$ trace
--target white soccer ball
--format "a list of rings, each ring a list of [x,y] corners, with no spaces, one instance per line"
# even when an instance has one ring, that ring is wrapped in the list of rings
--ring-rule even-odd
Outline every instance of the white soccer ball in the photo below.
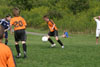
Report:
[[[44,42],[48,41],[48,37],[44,36],[42,38],[43,43]]]

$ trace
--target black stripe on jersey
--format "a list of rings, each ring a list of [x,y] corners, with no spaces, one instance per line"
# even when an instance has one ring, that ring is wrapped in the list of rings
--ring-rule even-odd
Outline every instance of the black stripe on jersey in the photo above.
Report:
[[[53,24],[55,23],[51,20],[49,21]]]

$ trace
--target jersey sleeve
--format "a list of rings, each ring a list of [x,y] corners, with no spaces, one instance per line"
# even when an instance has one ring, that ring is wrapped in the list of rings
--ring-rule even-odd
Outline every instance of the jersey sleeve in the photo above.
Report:
[[[0,19],[0,24],[2,24],[2,21]]]
[[[10,30],[10,23],[7,23],[7,29]]]
[[[95,19],[96,22],[98,22],[98,19]]]
[[[54,23],[54,21],[52,20],[50,20],[53,25]]]
[[[11,19],[10,24],[11,25],[13,25],[14,24],[13,19]]]
[[[8,52],[7,65],[9,67],[15,67],[15,62],[13,57],[12,52],[10,49],[9,47]]]

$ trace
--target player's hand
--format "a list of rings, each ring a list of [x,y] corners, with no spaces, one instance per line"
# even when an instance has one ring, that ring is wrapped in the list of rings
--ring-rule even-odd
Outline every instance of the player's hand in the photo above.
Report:
[[[14,32],[10,32],[12,36],[13,33]]]
[[[55,25],[55,23],[52,28],[52,31],[54,29]]]
[[[4,32],[7,32],[7,30],[4,30]]]
[[[52,26],[52,31],[54,29]]]

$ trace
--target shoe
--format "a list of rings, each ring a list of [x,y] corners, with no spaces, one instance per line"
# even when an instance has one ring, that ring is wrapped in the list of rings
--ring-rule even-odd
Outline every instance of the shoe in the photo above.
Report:
[[[24,58],[27,58],[26,52],[24,52]]]
[[[16,58],[20,58],[21,57],[21,53],[19,53],[16,57]]]
[[[64,48],[64,46],[61,47]]]
[[[57,44],[52,44],[51,47],[55,47],[56,45]]]

